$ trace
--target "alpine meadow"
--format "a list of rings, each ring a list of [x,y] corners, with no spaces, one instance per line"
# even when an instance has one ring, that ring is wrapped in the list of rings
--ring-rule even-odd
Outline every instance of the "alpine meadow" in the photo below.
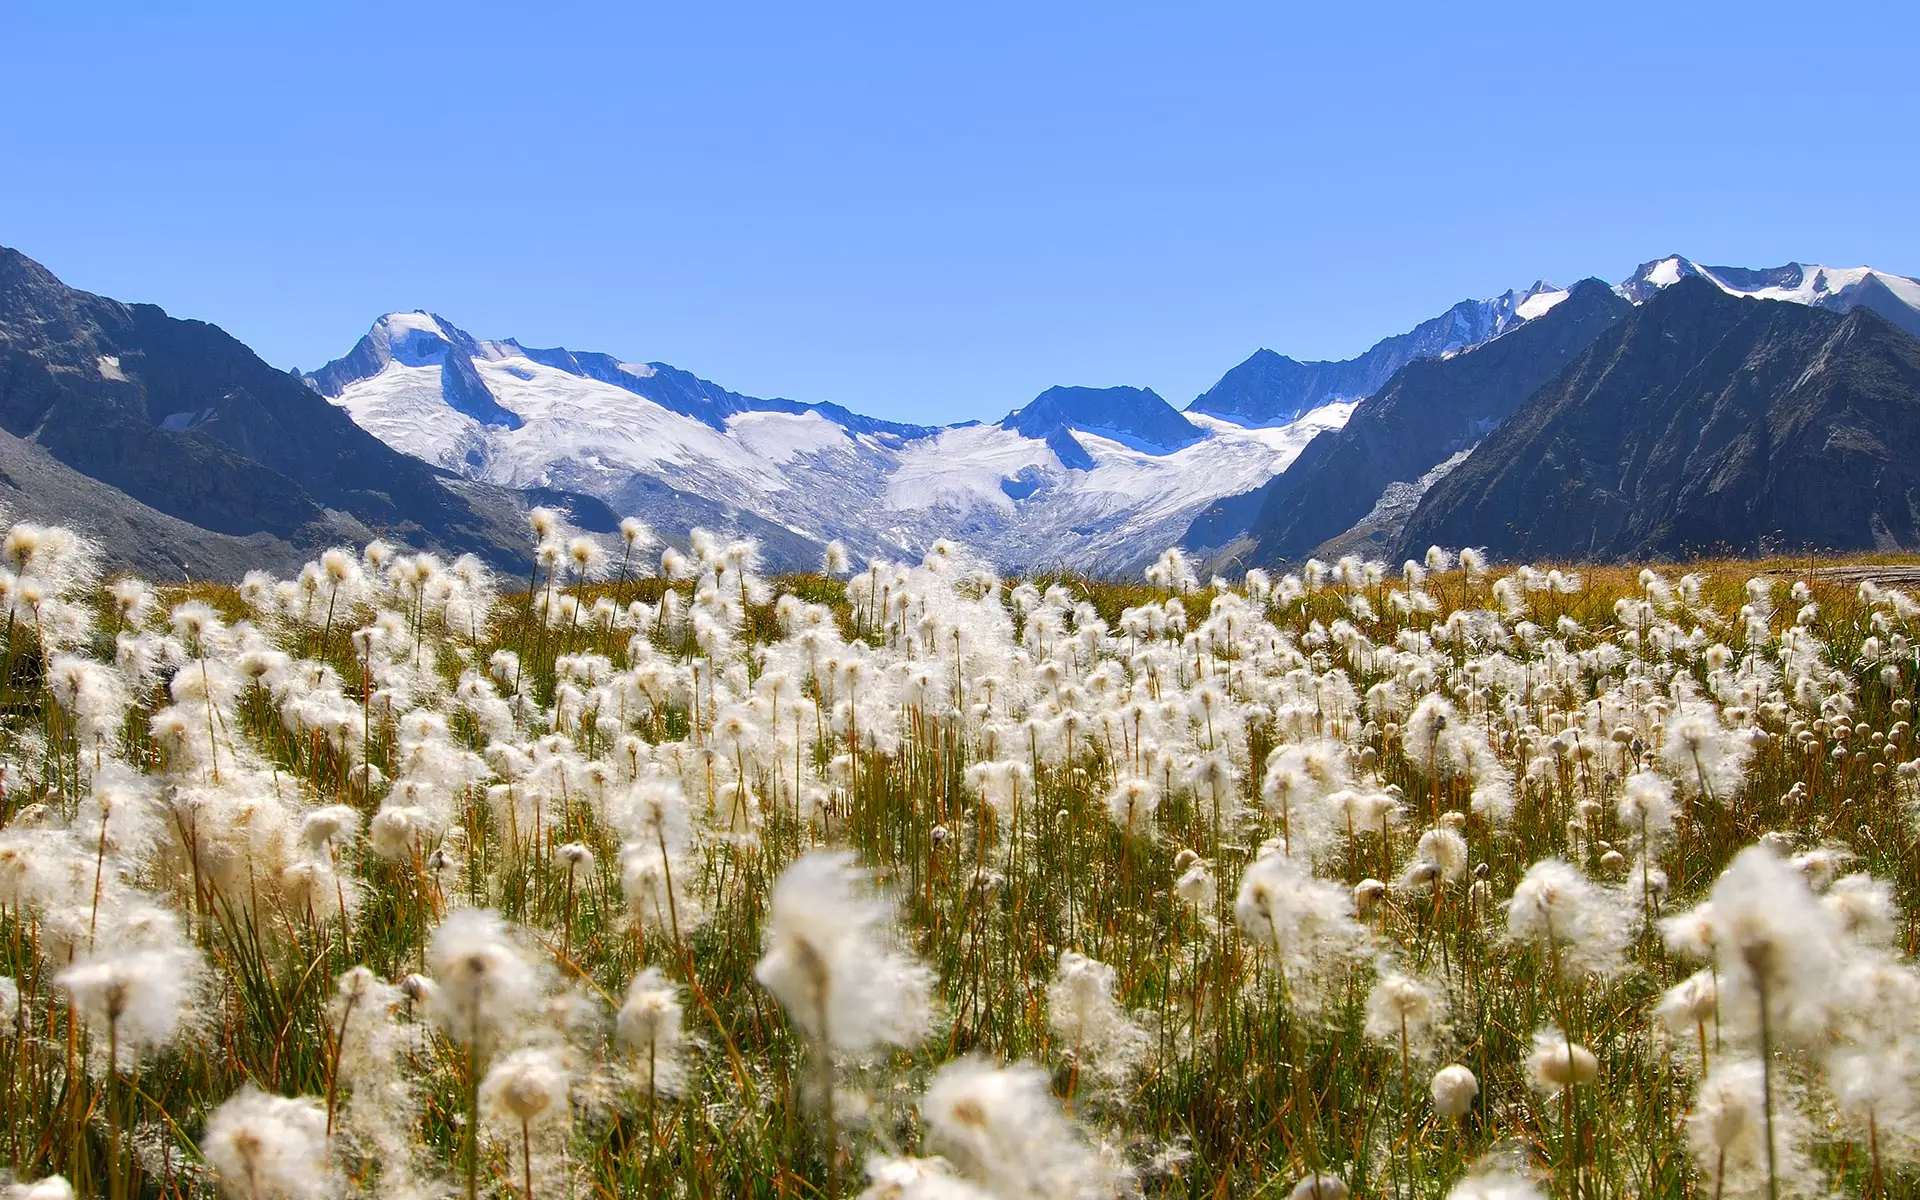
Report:
[[[1176,549],[1132,585],[1067,576],[1006,580],[944,541],[917,563],[855,563],[834,543],[819,573],[762,577],[754,544],[701,535],[662,552],[636,519],[611,553],[536,508],[537,565],[523,580],[382,543],[330,550],[286,580],[255,571],[234,587],[103,579],[88,543],[62,528],[16,523],[7,534],[0,861],[0,1150],[20,1178],[7,1197],[714,1196],[913,1198],[1802,1196],[1907,1194],[1920,1176],[1920,972],[1912,961],[1919,770],[1910,722],[1920,606],[1904,592],[1802,563],[1711,563],[1691,572],[1490,565],[1437,547],[1394,571],[1356,558],[1203,583]]]
[[[1920,1200],[1920,156],[1912,153],[1920,4],[1619,0],[1602,5],[967,3],[172,4],[11,0],[0,15],[0,721],[0,1200]]]

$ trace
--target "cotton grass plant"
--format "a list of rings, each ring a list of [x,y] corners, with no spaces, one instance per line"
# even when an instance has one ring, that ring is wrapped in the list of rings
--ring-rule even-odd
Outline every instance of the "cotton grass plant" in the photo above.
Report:
[[[864,561],[836,542],[817,575],[765,578],[754,545],[702,532],[666,548],[637,520],[600,540],[535,509],[533,568],[517,580],[385,543],[328,549],[289,580],[254,571],[234,588],[103,580],[83,538],[21,523],[0,542],[0,1149],[4,1196],[788,1196],[1089,1198],[1102,1196],[1523,1197],[1902,1195],[1920,1184],[1920,977],[1911,958],[1920,772],[1912,725],[1920,605],[1897,589],[1829,586],[1797,564],[1710,564],[1690,573],[1512,564],[1439,548],[1395,571],[1356,558],[1208,582],[1175,550],[1130,584],[1048,576],[1008,581],[946,542],[915,563]]]

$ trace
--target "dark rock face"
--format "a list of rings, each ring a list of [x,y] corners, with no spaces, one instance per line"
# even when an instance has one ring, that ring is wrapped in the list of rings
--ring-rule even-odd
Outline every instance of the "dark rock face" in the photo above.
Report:
[[[1379,393],[1360,403],[1344,428],[1317,436],[1288,470],[1251,494],[1222,501],[1196,519],[1185,540],[1198,549],[1220,548],[1242,537],[1241,556],[1246,563],[1297,561],[1362,520],[1392,484],[1413,484],[1432,469],[1487,435],[1632,307],[1598,280],[1577,283],[1566,299],[1546,314],[1470,351],[1442,359],[1419,359],[1402,366]]]
[[[1228,371],[1214,386],[1194,400],[1189,410],[1251,425],[1281,424],[1292,421],[1329,397],[1369,395],[1386,380],[1378,374],[1380,364],[1357,359],[1338,362],[1299,361],[1264,347]]]
[[[1687,278],[1665,289],[1607,332],[1426,494],[1406,525],[1398,552],[1415,553],[1430,544],[1483,546],[1497,556],[1613,560],[1811,548],[1843,550],[1920,545],[1920,343],[1864,305],[1844,315],[1796,304],[1731,297],[1703,279]]]
[[[1920,338],[1920,313],[1892,292],[1886,284],[1877,277],[1871,277],[1861,284],[1852,298],[1855,305],[1869,309],[1916,338]]]
[[[1054,454],[1064,468],[1081,470],[1093,470],[1096,464],[1092,457],[1067,428],[1056,428],[1045,437],[1045,443]]]
[[[1146,452],[1165,454],[1202,440],[1206,434],[1152,390],[1128,387],[1093,388],[1055,386],[1003,419],[1000,426],[1035,439],[1047,440],[1068,467],[1082,465],[1067,460],[1074,453],[1054,443],[1054,436],[1074,429],[1109,437]],[[1091,466],[1091,459],[1074,443],[1085,466]]]
[[[130,305],[68,288],[44,268],[14,251],[0,248],[0,427],[43,448],[59,462],[161,513],[202,529],[230,536],[265,534],[295,546],[320,546],[340,535],[342,516],[376,534],[449,553],[473,552],[498,565],[518,568],[532,549],[521,536],[503,537],[498,520],[443,486],[433,469],[384,445],[296,378],[275,370],[222,330],[204,323],[171,318],[156,306]]]

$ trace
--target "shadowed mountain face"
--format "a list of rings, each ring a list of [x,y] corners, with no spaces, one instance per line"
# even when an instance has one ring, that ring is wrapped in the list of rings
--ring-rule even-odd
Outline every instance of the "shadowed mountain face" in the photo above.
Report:
[[[1368,517],[1392,488],[1416,488],[1426,475],[1487,435],[1632,307],[1603,283],[1589,279],[1576,285],[1551,311],[1478,348],[1448,358],[1413,360],[1399,369],[1380,392],[1358,406],[1344,428],[1317,436],[1289,469],[1256,492],[1215,505],[1194,522],[1185,541],[1203,552],[1232,548],[1246,562],[1298,561]]]
[[[1054,386],[1002,420],[1001,427],[1033,438],[1048,439],[1075,429],[1107,437],[1148,453],[1166,454],[1201,441],[1205,434],[1153,390],[1128,387],[1097,388]]]
[[[1666,287],[1606,333],[1423,496],[1398,542],[1396,553],[1416,553],[1430,544],[1484,546],[1497,556],[1608,560],[1803,549],[1847,550],[1920,545],[1920,343],[1863,304],[1842,315],[1820,307],[1735,297],[1705,278],[1687,277]]]
[[[473,552],[498,565],[518,567],[531,551],[521,531],[485,505],[447,489],[430,466],[390,449],[292,376],[277,371],[215,326],[168,317],[159,307],[127,304],[68,288],[42,267],[12,250],[0,249],[0,429],[37,446],[63,467],[121,492],[139,505],[185,524],[166,526],[171,535],[191,540],[190,527],[229,537],[262,537],[294,551],[377,535],[454,554]],[[152,547],[135,556],[102,532],[113,561],[153,561]],[[194,548],[184,545],[159,561],[192,561]]]

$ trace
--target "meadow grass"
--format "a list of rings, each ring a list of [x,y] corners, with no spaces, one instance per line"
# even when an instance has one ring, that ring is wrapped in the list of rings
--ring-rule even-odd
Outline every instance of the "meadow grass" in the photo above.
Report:
[[[0,715],[0,971],[18,990],[0,1035],[0,1158],[21,1181],[62,1174],[80,1195],[920,1196],[1289,1196],[1304,1177],[1363,1196],[1555,1195],[1909,1194],[1915,1186],[1915,896],[1912,606],[1899,594],[1821,581],[1807,561],[1713,562],[1678,568],[1460,568],[1388,574],[1358,564],[1207,587],[1164,559],[1161,587],[1059,576],[1000,582],[949,550],[917,566],[759,579],[747,548],[700,542],[662,580],[560,545],[507,594],[481,569],[376,549],[317,563],[300,581],[148,588],[97,583],[78,548],[41,532],[12,558]],[[1756,843],[1814,914],[1804,930],[1728,924],[1741,896],[1725,885],[1712,952],[1689,958],[1684,917]],[[775,882],[822,847],[852,852],[842,883],[883,908],[859,913],[803,894],[770,935]],[[955,1061],[1038,1066],[1062,1124],[980,1111],[1005,1093],[952,1073]],[[770,985],[761,961],[781,936],[814,966],[822,1021]],[[1703,968],[1721,988],[1697,1022],[1662,1020],[1655,1005]],[[1703,1067],[1764,1066],[1763,1134],[1734,1074],[1703,1102]],[[1672,792],[1672,815],[1628,822],[1619,803],[1637,772]],[[825,1018],[825,996],[868,995],[865,974],[901,983],[875,1011]],[[1439,1113],[1428,1082],[1455,1063],[1478,1084],[1453,1117]],[[1833,941],[1819,980],[1794,977],[1801,937]],[[1674,748],[1682,733],[1729,760],[1714,769]],[[938,1118],[932,1082],[977,1088]],[[499,914],[494,932],[452,927],[470,909]],[[850,937],[880,956],[837,966]]]

